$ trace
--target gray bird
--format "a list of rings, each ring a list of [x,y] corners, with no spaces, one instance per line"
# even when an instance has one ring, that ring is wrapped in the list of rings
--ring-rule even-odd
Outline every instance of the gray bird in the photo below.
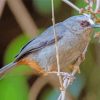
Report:
[[[94,26],[93,23],[92,19],[91,19],[87,16],[83,15],[79,15],[77,16],[73,16],[69,18],[62,22],[55,24],[55,28],[57,36],[58,44],[59,56],[61,69],[64,69],[62,68],[66,67],[76,60],[84,51],[86,47],[90,40],[90,36],[92,32]],[[56,56],[55,44],[55,40],[53,32],[53,28],[52,26],[47,29],[39,36],[29,42],[24,46],[16,57],[14,61],[14,62],[11,63],[5,66],[0,69],[0,76],[4,75],[4,74],[17,65],[21,64],[25,64],[30,66],[39,72],[46,71],[56,70],[57,69]]]

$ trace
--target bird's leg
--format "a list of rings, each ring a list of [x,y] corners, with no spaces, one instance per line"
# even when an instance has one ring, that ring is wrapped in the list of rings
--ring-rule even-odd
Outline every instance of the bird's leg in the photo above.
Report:
[[[76,69],[79,74],[80,72],[79,64],[80,66],[80,64],[83,60],[82,54],[81,56],[79,56],[77,60],[76,60],[74,64],[70,64],[69,66],[72,71],[74,71],[75,70],[76,72]]]
[[[80,72],[80,68],[79,67],[81,63],[85,60],[85,56],[87,49],[88,45],[88,43],[86,47],[80,56],[78,58],[74,64],[75,65],[71,65],[73,69],[73,72],[75,70],[76,72],[76,69],[79,74]]]
[[[94,38],[100,38],[100,32],[96,32],[94,35]]]
[[[79,67],[81,63],[82,63],[84,58],[86,57],[82,54],[82,56],[81,54],[73,65],[71,65],[74,73],[74,71],[80,73],[80,67]]]
[[[80,67],[79,66],[82,61],[81,57],[79,57],[73,66],[73,71],[78,71],[76,72],[80,73]]]
[[[38,63],[30,59],[26,58],[22,59],[19,63],[20,64],[24,64],[29,66],[33,68],[38,72],[42,74],[46,74],[45,73],[44,69],[41,68]]]

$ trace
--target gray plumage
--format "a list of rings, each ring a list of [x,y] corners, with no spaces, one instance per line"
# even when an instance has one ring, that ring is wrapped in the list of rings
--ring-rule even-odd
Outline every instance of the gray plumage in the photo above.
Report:
[[[84,50],[88,42],[89,42],[88,39],[85,42],[84,38],[83,38],[86,33],[85,32],[87,29],[91,27],[90,23],[88,26],[82,27],[81,25],[82,21],[87,21],[88,23],[88,17],[82,15],[80,16],[75,16],[68,19],[55,25],[55,28],[58,39],[58,47],[59,51],[60,63],[61,67],[65,67],[73,61],[77,59],[81,54]],[[55,44],[54,46],[55,41],[53,32],[53,28],[52,26],[45,31],[38,37],[32,41],[27,44],[21,51],[17,57],[16,60],[17,60],[21,59],[21,57],[23,58],[24,55],[27,54],[31,55],[32,59],[38,63],[39,63],[40,66],[47,70],[48,70],[53,66],[57,67],[56,66],[56,59]],[[85,37],[87,38],[88,38],[89,37]]]
[[[66,20],[55,25],[56,35],[57,33],[58,45],[60,61],[60,65],[62,68],[67,66],[78,58],[82,53],[86,47],[89,41],[89,37],[90,31],[88,34],[87,30],[91,30],[92,29],[90,20],[87,16],[83,15],[78,15],[80,16],[75,16],[71,17]],[[32,40],[24,46],[20,52],[16,57],[15,61],[13,62],[17,62],[22,59],[26,57],[28,57],[37,62],[42,68],[46,70],[50,70],[53,66],[57,67],[56,62],[56,56],[55,45],[55,41],[53,31],[53,27],[51,26],[39,36],[36,38]]]

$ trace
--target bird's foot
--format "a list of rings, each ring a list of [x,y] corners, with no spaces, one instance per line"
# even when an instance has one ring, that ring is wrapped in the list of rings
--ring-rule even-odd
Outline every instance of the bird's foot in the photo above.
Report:
[[[82,63],[85,59],[85,52],[86,54],[85,50],[81,55],[80,58],[81,56],[81,61]]]
[[[72,82],[76,79],[75,78],[72,74],[68,73],[65,73],[63,77],[63,81],[67,80],[65,79],[70,80],[70,83],[74,83]]]
[[[84,50],[84,51],[76,61],[74,65],[73,66],[73,72],[77,72],[80,73],[80,67],[79,67],[81,63],[85,60],[85,56],[86,50]]]
[[[80,75],[80,67],[78,65],[74,65],[74,69],[72,70],[76,70]]]
[[[80,73],[80,69],[79,66],[74,65],[76,64],[71,64],[69,65],[68,66],[68,67],[70,71],[77,70],[78,73]]]
[[[100,32],[96,32],[94,36],[94,38],[100,38]]]

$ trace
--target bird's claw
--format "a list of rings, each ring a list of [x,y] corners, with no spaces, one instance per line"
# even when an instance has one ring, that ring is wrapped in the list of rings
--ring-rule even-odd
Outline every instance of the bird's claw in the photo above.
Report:
[[[80,68],[77,64],[76,66],[75,64],[74,69],[75,70],[80,74],[81,70],[80,72]]]
[[[75,77],[71,74],[66,74],[63,78],[63,80],[67,80],[65,79],[70,80],[70,84],[71,82],[72,84],[75,79]]]

